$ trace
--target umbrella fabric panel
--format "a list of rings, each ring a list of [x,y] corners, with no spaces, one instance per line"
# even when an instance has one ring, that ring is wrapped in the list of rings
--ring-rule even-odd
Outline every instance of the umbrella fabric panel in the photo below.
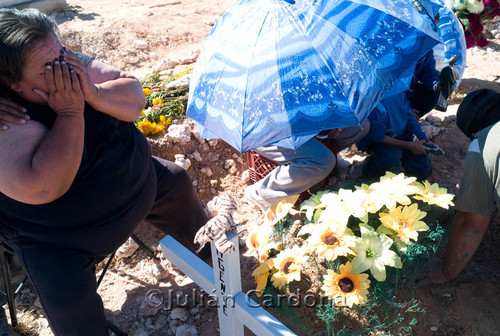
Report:
[[[424,32],[415,30],[413,26],[418,23],[419,16],[409,11],[402,11],[412,22],[404,23],[395,18],[394,13],[386,9],[388,13],[374,9],[361,1],[297,1],[294,6],[279,0],[237,2],[215,25],[198,60],[191,82],[188,116],[197,121],[203,137],[220,137],[242,152],[268,143],[297,147],[323,129],[352,126],[362,123],[387,90],[408,67],[403,62],[410,64],[436,43]]]

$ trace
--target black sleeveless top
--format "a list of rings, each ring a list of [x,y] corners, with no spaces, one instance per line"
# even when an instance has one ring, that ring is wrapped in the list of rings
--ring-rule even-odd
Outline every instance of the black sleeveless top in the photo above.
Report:
[[[0,223],[3,232],[9,239],[28,238],[40,242],[75,248],[97,254],[106,254],[117,248],[130,234],[133,229],[148,213],[153,203],[156,192],[156,177],[149,146],[144,136],[133,123],[121,121],[101,112],[97,111],[87,104],[84,111],[85,128],[84,147],[81,164],[71,187],[64,195],[50,203],[39,205],[31,205],[16,201],[0,193]],[[50,130],[57,116],[49,107],[27,102],[23,102],[32,120],[42,123]]]

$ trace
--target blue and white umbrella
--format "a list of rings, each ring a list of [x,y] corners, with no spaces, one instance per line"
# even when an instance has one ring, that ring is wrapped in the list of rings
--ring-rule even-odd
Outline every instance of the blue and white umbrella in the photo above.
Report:
[[[191,77],[187,116],[195,120],[203,138],[221,138],[239,151],[244,152],[266,144],[274,144],[282,147],[296,148],[322,130],[360,125],[384,95],[405,71],[416,64],[418,59],[438,43],[438,37],[429,24],[408,0],[238,0],[218,21],[209,34]]]

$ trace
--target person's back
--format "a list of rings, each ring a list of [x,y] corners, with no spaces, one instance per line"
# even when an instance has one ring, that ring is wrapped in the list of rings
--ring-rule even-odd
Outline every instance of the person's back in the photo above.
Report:
[[[427,141],[427,137],[420,127],[411,110],[409,102],[404,92],[390,96],[382,100],[370,114],[369,119],[371,123],[371,128],[367,136],[356,144],[359,149],[370,154],[363,168],[363,176],[370,178],[375,178],[384,175],[386,171],[404,172],[409,175],[415,176],[420,179],[426,179],[432,172],[432,168],[430,162],[426,156],[423,143]],[[414,135],[418,140],[414,141]]]

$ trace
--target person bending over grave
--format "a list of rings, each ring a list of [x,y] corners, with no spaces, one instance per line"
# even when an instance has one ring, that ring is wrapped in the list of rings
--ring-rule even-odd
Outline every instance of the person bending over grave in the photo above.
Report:
[[[54,335],[109,335],[102,300],[96,292],[95,259],[110,254],[126,241],[138,224],[144,219],[175,238],[194,251],[193,239],[198,229],[207,222],[207,216],[185,170],[173,163],[151,156],[148,142],[133,123],[146,103],[140,82],[134,77],[85,55],[74,53],[64,47],[57,37],[55,23],[37,10],[0,9],[0,90],[3,97],[0,101],[0,116],[2,120],[0,136],[0,235],[12,247],[33,283]]]
[[[457,112],[457,125],[472,141],[469,147],[465,162],[464,170],[455,206],[457,214],[449,235],[445,253],[443,260],[433,259],[417,281],[419,285],[448,282],[458,276],[471,259],[483,238],[493,215],[500,210],[500,93],[487,89],[481,89],[469,93],[461,103]]]
[[[329,130],[321,132],[320,136],[312,138],[297,149],[291,149],[270,145],[263,146],[253,150],[258,153],[280,164],[266,176],[254,184],[245,188],[245,198],[252,204],[260,208],[264,212],[272,205],[287,197],[299,194],[307,190],[323,180],[329,175],[336,165],[336,154],[317,138],[328,138],[327,141],[333,141],[334,151],[342,151],[362,138],[370,131],[370,123],[368,119],[360,126]]]

